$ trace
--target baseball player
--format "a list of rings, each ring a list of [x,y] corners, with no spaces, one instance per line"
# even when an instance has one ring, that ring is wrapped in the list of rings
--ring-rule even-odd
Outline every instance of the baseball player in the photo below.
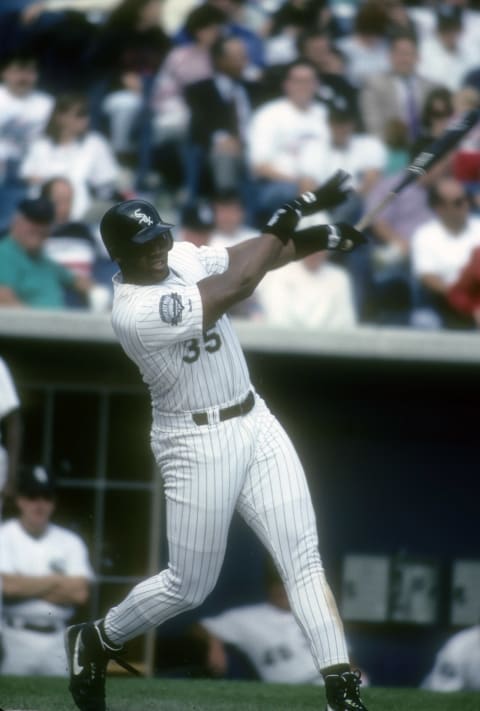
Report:
[[[85,544],[75,533],[52,523],[50,519],[55,507],[55,490],[51,475],[41,465],[20,469],[16,501],[20,516],[5,522],[0,528],[0,580],[4,601],[2,618],[3,638],[3,656],[0,667],[1,675],[32,675],[63,676],[67,675],[67,663],[63,647],[63,637],[66,624],[73,614],[76,606],[87,601],[92,573]]]
[[[295,617],[308,638],[312,654],[324,678],[328,711],[366,711],[359,694],[360,677],[351,671],[341,622],[320,558],[314,512],[303,469],[291,441],[251,384],[245,358],[226,311],[251,293],[268,270],[320,249],[350,250],[366,241],[362,234],[347,224],[321,225],[295,231],[301,216],[341,203],[348,193],[348,174],[339,172],[314,193],[307,193],[276,211],[258,236],[227,249],[172,242],[171,225],[163,222],[155,208],[143,200],[128,200],[110,208],[101,220],[101,235],[112,258],[118,262],[121,272],[114,276],[113,327],[126,354],[137,364],[152,397],[151,445],[165,485],[169,563],[165,570],[135,586],[123,601],[109,610],[103,620],[71,626],[65,634],[70,670],[70,691],[80,711],[105,711],[105,670],[109,658],[118,658],[124,643],[186,610],[199,606],[214,588],[222,566],[230,523],[235,508],[264,543],[279,569]]]

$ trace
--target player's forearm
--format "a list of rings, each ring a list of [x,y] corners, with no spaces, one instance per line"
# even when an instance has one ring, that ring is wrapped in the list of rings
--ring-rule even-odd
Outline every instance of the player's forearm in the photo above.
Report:
[[[48,593],[52,591],[57,583],[58,575],[35,576],[31,576],[12,574],[2,574],[1,578],[2,582],[2,591],[4,596],[15,598],[20,598],[37,597],[44,598]]]
[[[263,277],[268,271],[292,260],[295,256],[295,250],[293,245],[290,241],[285,244],[275,235],[263,234],[260,237],[245,241],[229,249],[229,267],[223,274],[213,275],[197,283],[202,297],[204,313],[204,325],[207,329],[222,315],[235,304],[251,295]]]

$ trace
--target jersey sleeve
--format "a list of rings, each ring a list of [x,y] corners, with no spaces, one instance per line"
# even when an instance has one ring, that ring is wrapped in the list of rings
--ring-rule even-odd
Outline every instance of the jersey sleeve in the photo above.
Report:
[[[149,350],[172,345],[190,338],[201,336],[203,329],[203,306],[198,286],[194,284],[183,287],[161,288],[153,287],[143,291],[141,301],[137,304],[136,324],[137,334],[144,347]]]
[[[213,247],[209,246],[199,247],[199,258],[208,275],[219,274],[225,272],[229,264],[229,258],[227,248],[219,246]]]

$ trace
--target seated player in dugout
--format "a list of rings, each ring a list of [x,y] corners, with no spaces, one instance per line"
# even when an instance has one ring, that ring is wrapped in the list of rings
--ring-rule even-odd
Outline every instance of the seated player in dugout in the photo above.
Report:
[[[231,649],[238,651],[247,659],[258,679],[271,683],[304,684],[323,684],[323,679],[313,659],[307,637],[297,622],[293,614],[284,584],[272,560],[268,559],[265,569],[265,600],[252,604],[242,605],[225,610],[216,615],[202,618],[191,628],[191,637],[202,644],[204,657],[203,661],[207,674],[216,677],[225,677],[229,675],[232,661]],[[367,677],[362,670],[362,683],[366,685]]]
[[[363,234],[348,224],[318,225],[302,230],[296,229],[301,217],[338,205],[348,196],[350,176],[341,170],[315,191],[301,195],[274,212],[257,237],[229,248],[196,247],[188,242],[173,243],[170,225],[163,222],[154,206],[143,200],[128,200],[111,207],[101,220],[100,231],[109,255],[119,264],[120,272],[114,276],[113,328],[125,352],[138,367],[150,391],[152,402],[151,448],[165,485],[169,563],[163,571],[137,585],[100,620],[70,626],[65,636],[70,672],[70,691],[79,711],[105,711],[106,668],[109,658],[121,662],[124,643],[201,604],[216,585],[225,554],[231,518],[236,509],[261,540],[275,560],[294,613],[306,635],[319,672],[324,679],[328,711],[366,711],[360,696],[360,675],[352,671],[342,624],[320,557],[314,510],[302,465],[289,438],[251,382],[245,357],[226,311],[233,305],[251,294],[267,271],[321,249],[348,251],[367,242]]]

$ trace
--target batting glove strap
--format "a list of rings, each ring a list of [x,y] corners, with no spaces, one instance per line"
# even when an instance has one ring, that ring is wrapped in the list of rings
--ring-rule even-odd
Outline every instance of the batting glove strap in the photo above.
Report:
[[[337,223],[330,225],[318,225],[302,230],[297,231],[293,236],[293,241],[300,247],[304,246],[311,251],[329,250],[334,251],[350,252],[358,246],[367,243],[367,239],[362,233],[346,223]]]

